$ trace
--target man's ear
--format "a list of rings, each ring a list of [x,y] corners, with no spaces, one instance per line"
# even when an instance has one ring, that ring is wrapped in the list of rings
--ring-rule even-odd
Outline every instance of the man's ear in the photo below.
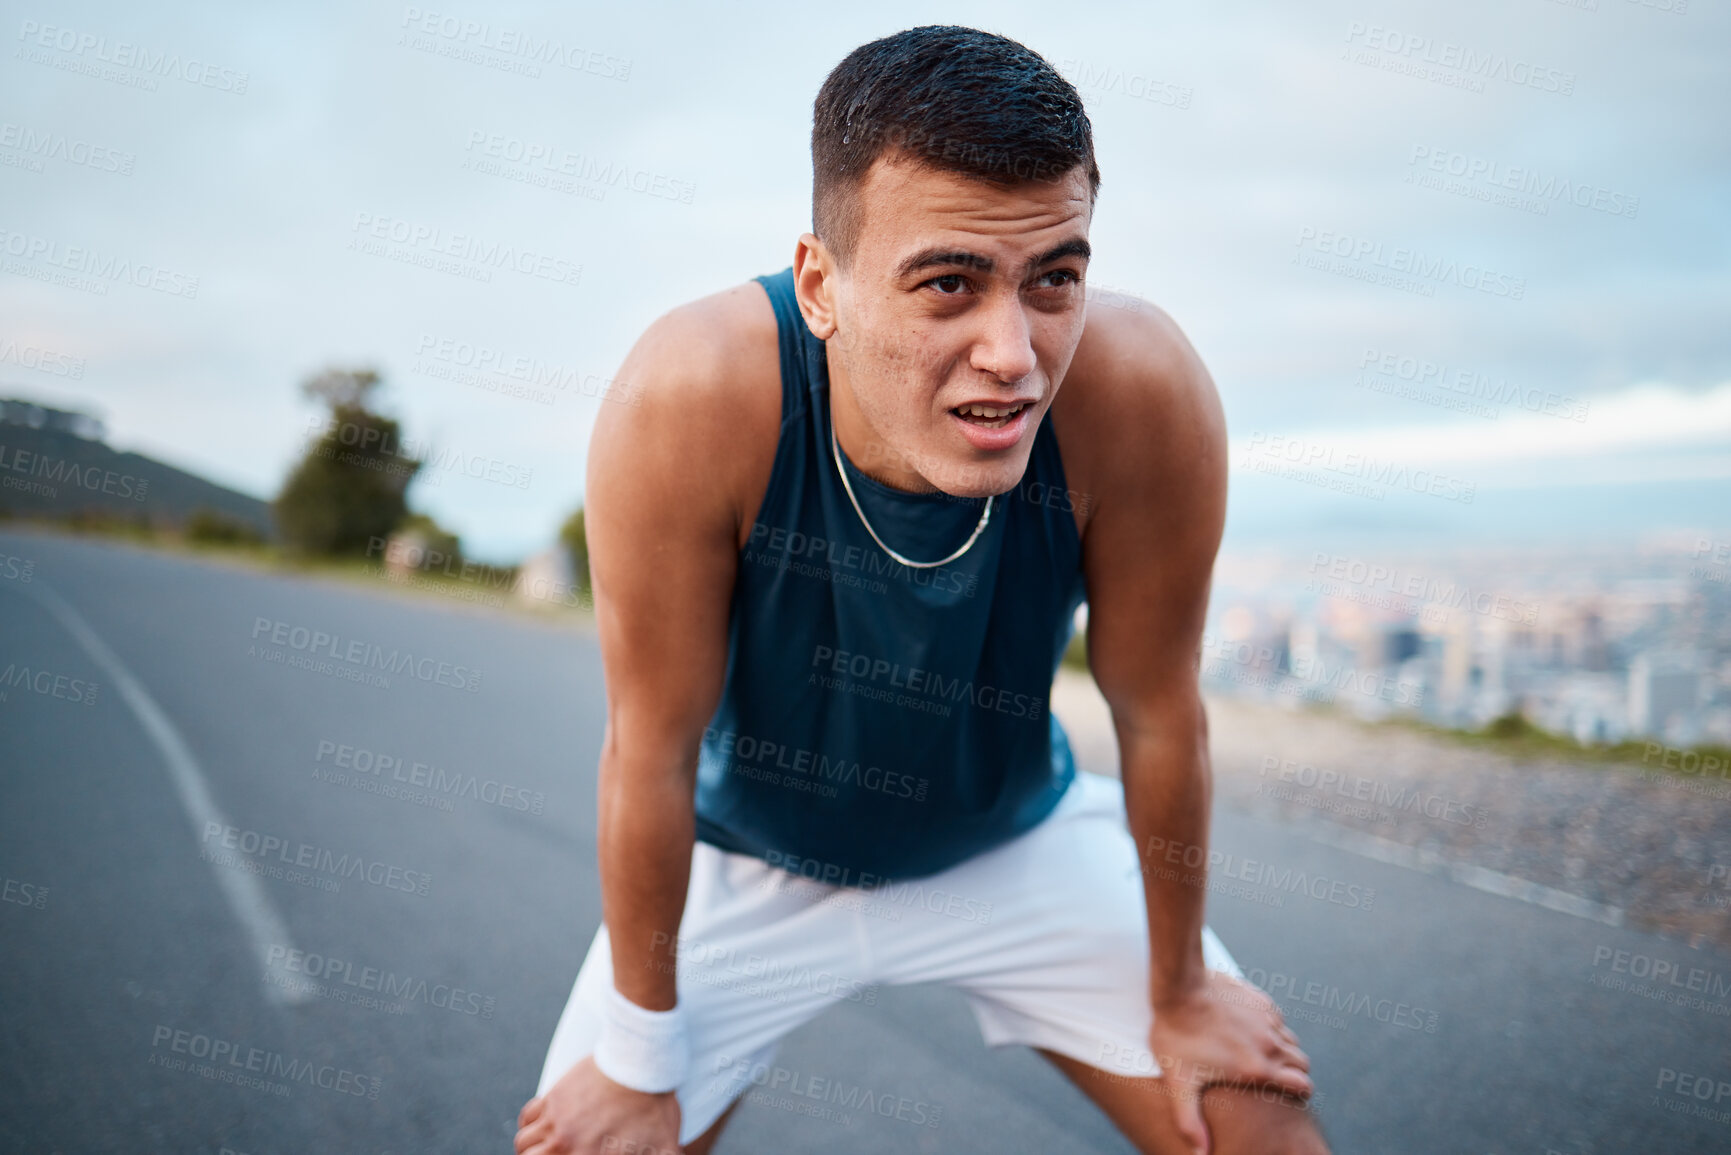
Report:
[[[793,274],[796,299],[808,327],[819,340],[828,340],[837,330],[835,299],[837,284],[837,263],[825,244],[815,234],[805,233],[799,238],[793,262]]]

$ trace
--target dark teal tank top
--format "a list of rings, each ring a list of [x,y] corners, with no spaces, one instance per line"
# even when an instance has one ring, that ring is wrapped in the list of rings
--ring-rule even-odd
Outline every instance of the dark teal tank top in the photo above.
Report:
[[[961,558],[940,568],[908,568],[874,543],[843,488],[830,447],[829,389],[825,345],[810,333],[795,303],[791,270],[758,278],[773,303],[779,333],[782,417],[771,477],[748,542],[739,554],[724,693],[702,741],[696,798],[697,836],[723,849],[753,855],[805,876],[852,886],[936,873],[1023,833],[1051,812],[1076,774],[1068,739],[1049,709],[1050,688],[1084,594],[1074,508],[1051,423],[1042,419],[1022,481],[996,499],[987,530]],[[868,519],[886,543],[914,561],[945,558],[973,533],[985,500],[898,491],[872,480],[847,461],[848,479]]]

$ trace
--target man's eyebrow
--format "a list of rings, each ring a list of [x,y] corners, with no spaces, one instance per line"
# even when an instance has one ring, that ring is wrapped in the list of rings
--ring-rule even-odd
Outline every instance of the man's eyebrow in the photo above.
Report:
[[[1077,238],[1062,243],[1033,259],[1027,265],[1028,271],[1065,258],[1076,257],[1086,260],[1091,259],[1091,247],[1085,239]]]
[[[994,272],[997,264],[992,257],[964,250],[933,247],[913,254],[900,263],[895,274],[897,280],[933,267],[963,267],[987,274]],[[1091,258],[1091,247],[1085,239],[1077,238],[1062,243],[1030,260],[1025,267],[1029,271],[1065,258],[1078,257],[1086,260]]]
[[[903,260],[897,268],[895,275],[898,279],[929,268],[944,266],[962,266],[987,273],[993,272],[995,261],[990,257],[964,250],[940,248],[933,247],[920,251]]]

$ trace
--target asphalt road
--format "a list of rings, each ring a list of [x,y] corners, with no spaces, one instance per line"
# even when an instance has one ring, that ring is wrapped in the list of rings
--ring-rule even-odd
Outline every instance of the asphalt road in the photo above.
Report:
[[[9,531],[0,535],[0,962],[0,1148],[10,1152],[504,1152],[601,909],[594,857],[594,766],[604,712],[597,648],[589,633],[438,599],[274,575],[117,546]],[[1731,1099],[1731,959],[1366,859],[1242,815],[1219,813],[1212,841],[1236,859],[1210,900],[1209,920],[1246,969],[1278,995],[1314,1062],[1326,1130],[1338,1153],[1727,1152]],[[961,1000],[940,988],[887,989],[875,1007],[842,1005],[788,1039],[778,1060],[783,1067],[942,1107],[935,1128],[867,1114],[839,1123],[761,1097],[744,1105],[719,1148],[725,1155],[792,1152],[1128,1152],[1094,1108],[1030,1051],[985,1049]],[[405,799],[374,792],[421,763],[473,787]],[[416,657],[383,686],[350,678],[370,645]],[[1303,873],[1306,889],[1260,884],[1266,866]]]

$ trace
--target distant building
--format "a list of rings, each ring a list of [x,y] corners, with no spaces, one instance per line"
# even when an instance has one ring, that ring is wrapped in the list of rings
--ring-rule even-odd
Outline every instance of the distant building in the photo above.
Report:
[[[382,564],[387,575],[396,580],[402,580],[427,567],[429,562],[429,550],[433,544],[426,533],[419,529],[413,528],[392,533],[385,543]]]
[[[562,544],[556,544],[525,560],[519,568],[514,591],[519,600],[585,608],[591,608],[589,592],[578,584],[569,550]]]
[[[1700,677],[1694,662],[1684,654],[1648,652],[1639,655],[1631,661],[1628,674],[1628,712],[1630,728],[1637,734],[1660,735],[1673,727],[1690,722],[1698,705]]]
[[[1418,655],[1421,651],[1421,635],[1417,629],[1403,625],[1386,628],[1381,637],[1381,664],[1388,666],[1397,666]]]
[[[1612,673],[1587,671],[1568,671],[1559,675],[1534,702],[1531,720],[1546,730],[1571,737],[1583,744],[1602,744],[1618,742],[1627,735],[1627,684],[1624,678]]]
[[[0,425],[16,425],[38,430],[67,434],[86,440],[103,441],[106,434],[105,424],[99,419],[86,413],[56,409],[17,399],[0,399]]]

